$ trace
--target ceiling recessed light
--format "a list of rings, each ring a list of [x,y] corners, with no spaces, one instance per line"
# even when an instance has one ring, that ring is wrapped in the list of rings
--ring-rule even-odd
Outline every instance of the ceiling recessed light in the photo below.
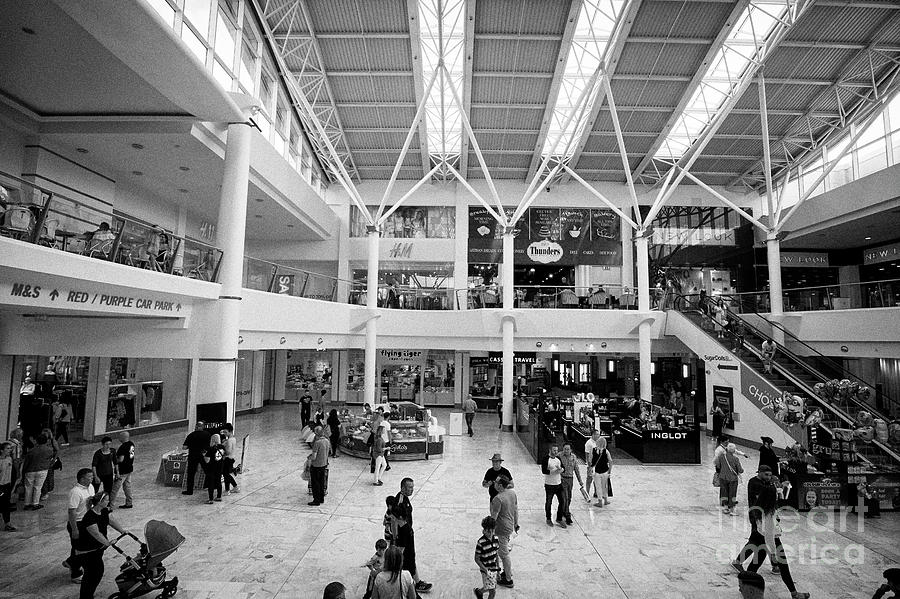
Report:
[[[255,218],[263,218],[262,215],[258,214],[257,214],[253,216],[255,216]]]
[[[144,149],[144,145],[137,143],[133,143],[132,145],[131,143],[131,147],[138,150]]]
[[[179,191],[179,192],[184,194],[189,193],[189,190],[187,189],[181,188],[177,190]]]
[[[21,27],[23,28],[21,30],[25,33],[29,35],[34,35],[36,34],[35,30],[29,27]]]
[[[264,199],[260,198],[256,198],[255,200],[256,202],[260,202],[260,203],[264,201]]]
[[[873,239],[869,236],[865,237],[864,239],[867,241]]]
[[[179,170],[186,172],[190,170],[190,168],[185,166],[181,166],[180,165]]]
[[[294,228],[294,225],[292,224],[287,224],[287,228]]]
[[[142,176],[144,173],[141,171],[135,170],[131,172],[133,173],[132,174],[136,176]]]
[[[76,151],[80,153],[85,154],[90,153],[88,152],[90,151],[85,148],[76,148]]]

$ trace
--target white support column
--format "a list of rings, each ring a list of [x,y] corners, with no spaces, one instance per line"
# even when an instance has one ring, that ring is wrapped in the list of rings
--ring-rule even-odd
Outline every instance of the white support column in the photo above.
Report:
[[[376,386],[377,379],[376,364],[377,320],[378,274],[380,230],[375,226],[369,226],[367,235],[368,241],[368,257],[366,303],[368,311],[365,333],[364,403],[372,405],[380,401],[380,395]]]
[[[638,231],[635,240],[635,249],[637,266],[638,302],[639,311],[649,316],[650,308],[649,267],[649,256],[647,231]],[[640,398],[646,401],[652,401],[651,372],[651,362],[652,358],[650,333],[651,321],[646,319],[639,324],[639,360]]]
[[[251,137],[251,125],[247,123],[233,123],[228,125],[226,143],[224,170],[220,196],[217,230],[217,243],[223,252],[219,272],[220,292],[217,309],[217,329],[214,333],[204,355],[200,356],[197,376],[200,383],[188,414],[189,425],[192,429],[197,419],[197,405],[226,403],[225,421],[233,423],[235,410],[235,379],[238,348],[239,327],[247,206]]]
[[[620,222],[622,249],[622,262],[621,283],[623,293],[626,286],[634,291],[634,251],[633,238],[635,233],[630,223],[623,218],[620,218]]]
[[[513,275],[514,267],[514,239],[512,227],[506,227],[502,236],[503,246],[502,303],[504,314],[502,321],[502,351],[503,355],[502,380],[502,431],[513,431],[514,353],[514,319],[509,312],[513,309],[514,303]]]
[[[767,260],[769,279],[770,307],[770,312],[774,315],[783,313],[782,285],[781,274],[780,251],[780,243],[775,232],[769,232],[766,239],[767,253]]]

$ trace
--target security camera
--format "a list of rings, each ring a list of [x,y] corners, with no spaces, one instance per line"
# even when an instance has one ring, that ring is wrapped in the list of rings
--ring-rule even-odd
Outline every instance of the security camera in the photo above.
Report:
[[[551,191],[551,187],[549,185],[545,187],[545,191],[549,193]]]

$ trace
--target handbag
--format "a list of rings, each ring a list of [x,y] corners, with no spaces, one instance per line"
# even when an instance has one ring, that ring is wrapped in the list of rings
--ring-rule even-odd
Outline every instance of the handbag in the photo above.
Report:
[[[611,481],[611,477],[610,476],[607,480],[608,486],[607,493],[608,491],[608,497],[612,497],[613,493]]]
[[[56,457],[53,462],[51,468],[54,470],[61,470],[63,469],[63,465],[61,459],[58,457]]]
[[[714,472],[712,480],[712,486],[716,487],[720,487],[719,472],[717,471],[718,472]]]

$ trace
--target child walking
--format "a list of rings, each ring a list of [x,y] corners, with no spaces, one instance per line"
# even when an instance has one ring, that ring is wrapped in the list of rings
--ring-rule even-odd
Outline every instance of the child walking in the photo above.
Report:
[[[369,569],[369,574],[365,593],[362,599],[370,599],[376,576],[382,571],[384,562],[384,555],[389,543],[383,539],[378,539],[375,544],[375,554],[363,565]]]
[[[494,532],[496,523],[494,518],[487,516],[481,522],[483,534],[478,540],[476,544],[474,559],[479,568],[482,578],[482,588],[476,587],[472,590],[478,599],[483,599],[486,595],[488,599],[494,599],[496,590],[496,583],[499,570],[498,552],[499,548],[499,541]]]

